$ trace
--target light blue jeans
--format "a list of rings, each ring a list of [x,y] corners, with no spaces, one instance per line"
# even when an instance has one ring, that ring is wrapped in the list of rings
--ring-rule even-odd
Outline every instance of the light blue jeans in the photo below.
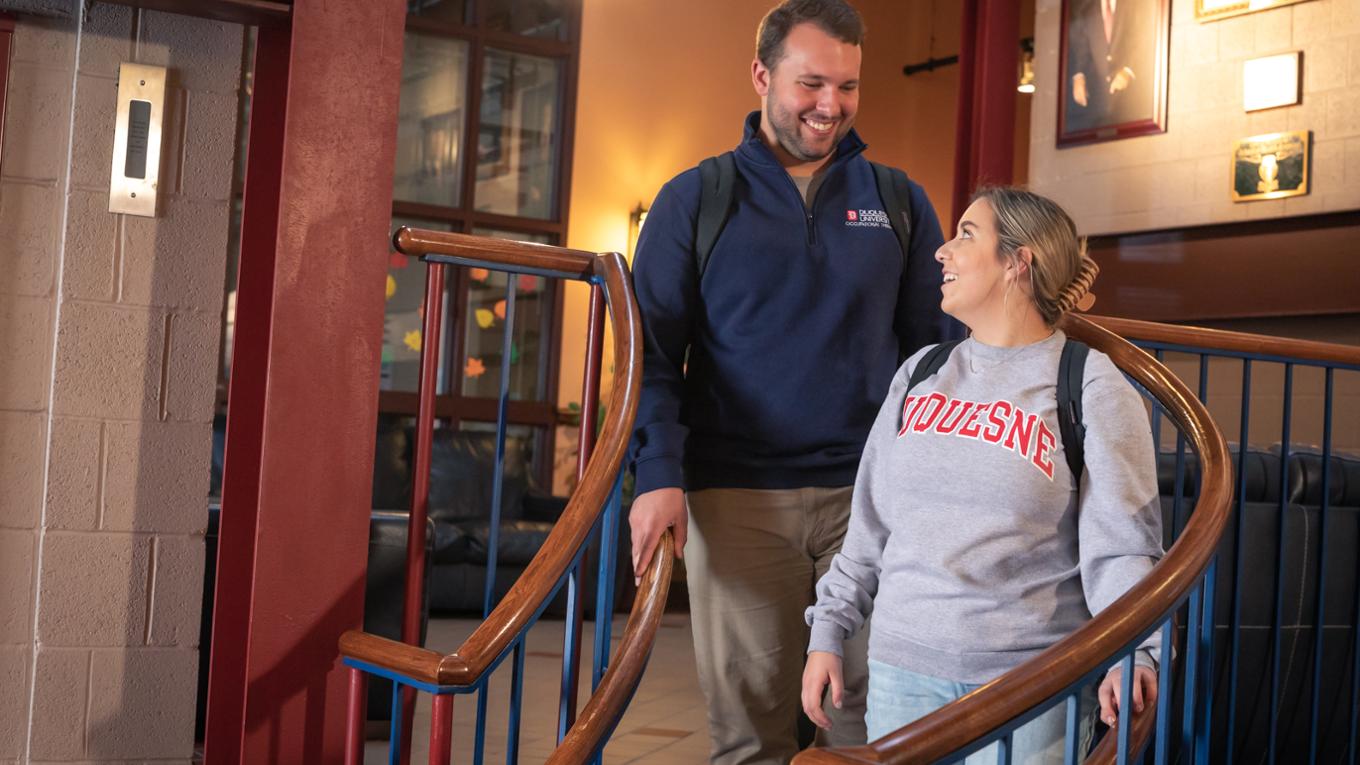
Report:
[[[920,674],[870,659],[866,721],[869,741],[874,741],[922,717],[980,687],[973,684],[959,683]],[[1061,765],[1064,761],[1064,741],[1066,729],[1066,702],[1061,702],[1015,731],[1012,741],[1012,762],[1018,765]],[[1090,744],[1096,710],[1094,687],[1089,687],[1080,694],[1078,729],[1078,759],[1083,759]],[[997,762],[998,744],[993,744],[966,758],[966,765],[992,764]]]

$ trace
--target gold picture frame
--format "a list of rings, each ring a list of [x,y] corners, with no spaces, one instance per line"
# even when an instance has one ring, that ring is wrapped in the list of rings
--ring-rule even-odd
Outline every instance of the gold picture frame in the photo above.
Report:
[[[1195,0],[1195,19],[1201,23],[1219,20],[1235,16],[1308,1],[1306,0]]]
[[[1292,131],[1252,136],[1238,140],[1234,143],[1230,167],[1230,194],[1233,202],[1263,201],[1309,194],[1311,154],[1311,131]]]

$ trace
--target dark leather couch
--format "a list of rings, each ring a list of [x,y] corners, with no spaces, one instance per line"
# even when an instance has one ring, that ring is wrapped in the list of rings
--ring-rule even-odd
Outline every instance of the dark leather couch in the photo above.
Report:
[[[1293,451],[1287,456],[1288,490],[1281,514],[1281,461],[1278,447],[1270,450],[1248,450],[1244,467],[1245,481],[1241,513],[1231,523],[1219,547],[1217,593],[1215,608],[1213,737],[1217,761],[1224,757],[1228,731],[1231,631],[1234,591],[1240,592],[1235,735],[1235,758],[1258,759],[1268,749],[1273,617],[1276,610],[1276,572],[1281,572],[1279,601],[1281,625],[1277,746],[1281,752],[1308,752],[1315,645],[1316,600],[1320,582],[1325,588],[1322,670],[1319,691],[1319,762],[1339,761],[1347,745],[1356,595],[1357,542],[1360,538],[1360,458],[1332,456],[1330,471],[1325,535],[1322,526],[1322,459],[1315,451]],[[1169,540],[1175,493],[1175,456],[1164,454],[1159,456],[1159,474],[1165,523]],[[1197,459],[1188,451],[1183,466],[1182,501],[1176,522],[1183,527],[1200,479]],[[1324,535],[1326,542],[1325,568],[1319,573]],[[1234,470],[1239,462],[1233,448]]]
[[[430,587],[432,608],[436,611],[480,614],[484,604],[491,531],[490,512],[493,502],[495,462],[495,433],[441,428],[433,432],[429,515],[434,531]],[[568,499],[548,495],[535,486],[531,476],[527,439],[507,437],[497,545],[494,605],[508,590],[546,540]],[[410,509],[414,432],[404,420],[386,420],[379,425],[376,448],[373,502],[374,509]],[[593,615],[597,565],[584,566],[585,610]],[[616,593],[627,579],[626,524],[621,523],[619,538],[624,541],[615,573]],[[546,611],[557,616],[565,613],[565,587]],[[626,608],[629,604],[616,600],[616,606]]]

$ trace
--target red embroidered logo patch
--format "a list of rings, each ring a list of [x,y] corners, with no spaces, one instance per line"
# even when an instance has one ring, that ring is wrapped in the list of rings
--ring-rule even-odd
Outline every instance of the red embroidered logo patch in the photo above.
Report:
[[[846,215],[848,221],[858,221],[858,214],[856,210],[847,210]]]

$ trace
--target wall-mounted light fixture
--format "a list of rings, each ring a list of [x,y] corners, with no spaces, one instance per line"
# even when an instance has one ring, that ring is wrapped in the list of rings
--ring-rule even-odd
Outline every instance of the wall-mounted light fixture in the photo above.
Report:
[[[1020,41],[1021,50],[1017,91],[1021,93],[1030,94],[1035,93],[1034,54],[1034,43],[1033,38],[1025,38]]]
[[[635,208],[630,212],[628,238],[628,249],[627,256],[630,264],[635,253],[637,244],[641,229],[647,217],[648,210],[640,201]]]

